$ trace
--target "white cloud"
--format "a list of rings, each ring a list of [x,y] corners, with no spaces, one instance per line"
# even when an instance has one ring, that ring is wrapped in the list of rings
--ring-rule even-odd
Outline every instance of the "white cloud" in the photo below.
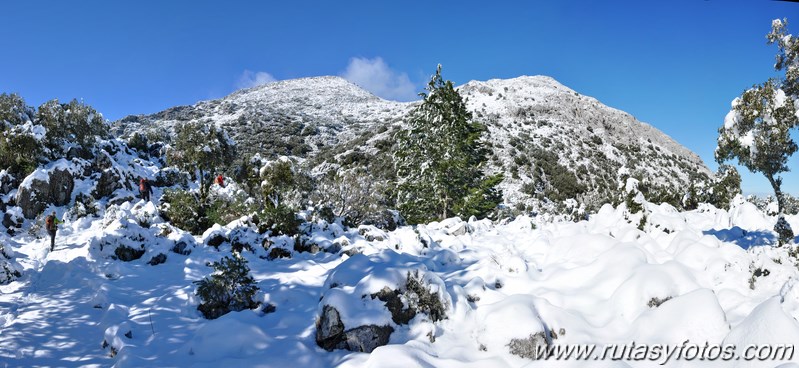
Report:
[[[380,56],[373,59],[363,58],[352,58],[349,63],[346,69],[340,76],[356,84],[382,98],[401,101],[408,101],[416,99],[417,95],[416,87],[410,80],[407,74],[398,72],[390,68]]]
[[[249,88],[273,82],[275,82],[277,79],[270,74],[265,72],[254,72],[249,70],[245,70],[240,77],[236,85],[237,89]]]

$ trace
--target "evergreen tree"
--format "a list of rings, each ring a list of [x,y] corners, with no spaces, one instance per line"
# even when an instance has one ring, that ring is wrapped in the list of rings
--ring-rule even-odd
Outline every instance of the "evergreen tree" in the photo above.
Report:
[[[426,89],[428,93],[421,93],[423,103],[409,114],[408,128],[397,133],[398,146],[395,155],[395,166],[398,178],[397,206],[410,223],[421,223],[456,215],[465,216],[470,215],[485,216],[487,207],[493,209],[502,197],[495,191],[494,185],[500,181],[497,176],[485,177],[482,168],[487,159],[487,150],[479,140],[486,129],[484,125],[474,121],[463,99],[455,89],[451,81],[445,81],[441,75],[440,64]]]
[[[196,170],[200,186],[200,197],[203,202],[206,198],[212,181],[210,176],[233,161],[236,157],[235,144],[224,130],[218,127],[212,121],[194,121],[183,124],[177,128],[177,134],[172,149],[168,152],[167,159],[168,163],[190,172]]]
[[[741,194],[741,179],[740,175],[733,165],[720,165],[711,186],[712,191],[709,195],[709,202],[718,208],[729,209],[733,199],[736,195]]]
[[[741,165],[753,172],[760,172],[765,176],[773,188],[778,205],[778,213],[782,216],[785,206],[785,200],[781,189],[782,179],[779,174],[790,170],[787,164],[788,158],[799,149],[790,134],[799,124],[796,108],[796,103],[799,97],[799,42],[796,38],[786,33],[787,21],[776,20],[772,21],[772,30],[767,36],[769,44],[776,43],[779,49],[775,69],[785,71],[785,78],[780,80],[771,79],[760,85],[755,85],[733,101],[731,110],[725,118],[724,125],[719,130],[718,146],[715,155],[719,163],[736,158]],[[787,239],[790,227],[781,230]]]
[[[225,257],[211,265],[215,271],[211,276],[195,282],[198,286],[195,294],[200,297],[202,302],[197,309],[208,319],[215,319],[231,311],[238,311],[255,308],[260,304],[253,299],[259,289],[253,278],[249,275],[250,271],[246,260],[241,255],[233,253],[232,257]]]
[[[718,145],[715,155],[719,164],[737,157],[739,163],[751,171],[763,173],[774,190],[780,213],[784,207],[781,188],[782,179],[778,174],[788,171],[787,160],[797,149],[797,145],[789,134],[799,123],[794,105],[775,81],[770,80],[763,84],[749,89],[733,101],[732,109],[725,119],[724,126],[719,129]]]
[[[297,208],[302,205],[312,187],[312,180],[301,170],[297,164],[287,157],[283,156],[275,160],[266,162],[260,169],[259,173],[261,180],[261,188],[267,207],[274,209],[283,206],[290,208]]]
[[[97,137],[107,137],[109,130],[104,118],[94,108],[79,101],[73,100],[65,105],[55,99],[46,102],[38,108],[35,119],[35,123],[44,126],[46,130],[45,143],[50,152],[51,157],[55,158],[61,156],[69,146],[74,145],[84,149],[92,149]]]

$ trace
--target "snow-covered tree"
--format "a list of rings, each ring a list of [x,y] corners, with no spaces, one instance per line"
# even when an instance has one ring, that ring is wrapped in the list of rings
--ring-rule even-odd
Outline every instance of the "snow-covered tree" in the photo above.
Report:
[[[367,216],[376,214],[386,208],[385,188],[386,184],[378,180],[361,166],[346,170],[339,169],[332,170],[319,180],[313,198],[316,206],[327,206],[335,217],[342,217],[352,224],[360,224]]]
[[[35,123],[44,127],[46,131],[45,141],[51,156],[55,158],[66,152],[70,146],[77,146],[82,149],[87,150],[93,147],[97,137],[103,138],[108,136],[109,128],[103,116],[90,106],[77,100],[73,100],[66,104],[59,103],[57,99],[46,102],[39,107],[36,114]]]
[[[311,180],[299,167],[296,163],[287,157],[282,156],[275,160],[268,161],[260,168],[259,175],[261,180],[261,188],[267,207],[276,208],[282,206],[286,206],[290,208],[297,208],[302,205],[302,201],[306,198],[311,187]]]
[[[724,124],[719,130],[718,146],[715,153],[716,159],[719,163],[736,158],[741,165],[753,172],[760,172],[765,176],[773,188],[778,205],[778,211],[781,215],[785,207],[785,203],[781,189],[782,179],[779,174],[790,170],[787,164],[788,158],[799,149],[790,134],[799,124],[799,115],[797,115],[797,102],[799,95],[799,40],[786,32],[787,21],[777,19],[772,22],[772,31],[766,36],[770,44],[776,43],[779,48],[775,68],[787,72],[784,79],[771,79],[746,91],[732,102],[732,108],[725,118]]]
[[[787,164],[788,158],[797,151],[797,145],[790,136],[790,131],[799,125],[799,119],[792,99],[787,96],[776,81],[770,80],[762,85],[756,86],[746,91],[732,102],[732,109],[725,118],[724,126],[719,129],[718,146],[715,153],[718,163],[737,158],[739,163],[753,172],[760,172],[765,176],[773,188],[781,212],[783,207],[780,173],[789,171]]]
[[[225,257],[211,265],[215,271],[211,276],[195,282],[197,286],[196,294],[203,302],[197,307],[206,319],[215,319],[231,311],[238,311],[255,308],[260,304],[253,299],[259,288],[250,274],[250,270],[245,259],[238,254],[233,253],[232,257]]]
[[[710,186],[711,192],[707,194],[707,201],[719,208],[729,209],[729,207],[736,195],[741,194],[741,179],[740,175],[735,167],[730,165],[720,165],[718,170]]]
[[[772,21],[772,31],[767,35],[768,43],[772,44],[776,43],[779,49],[778,53],[776,57],[775,69],[785,71],[785,77],[782,88],[787,95],[796,99],[799,94],[799,39],[787,33],[787,20],[776,19]]]
[[[190,172],[196,170],[200,186],[200,198],[205,199],[212,181],[209,176],[215,173],[222,168],[233,162],[236,156],[235,144],[225,131],[210,121],[192,121],[181,125],[176,130],[177,135],[173,145],[167,155],[167,162]]]
[[[473,120],[471,113],[467,108],[464,100],[455,89],[451,81],[445,81],[441,75],[440,64],[422,96],[424,101],[408,117],[408,128],[398,132],[398,146],[394,156],[398,179],[397,204],[403,215],[412,223],[422,223],[455,215],[466,216],[486,216],[485,207],[495,207],[498,201],[493,185],[498,181],[493,177],[485,177],[482,170],[487,158],[487,151],[480,140],[482,133],[486,130],[485,126]],[[465,205],[466,200],[473,204],[476,198],[492,201],[494,206],[487,206],[484,202],[477,205]],[[479,194],[474,191],[479,188],[483,189]]]

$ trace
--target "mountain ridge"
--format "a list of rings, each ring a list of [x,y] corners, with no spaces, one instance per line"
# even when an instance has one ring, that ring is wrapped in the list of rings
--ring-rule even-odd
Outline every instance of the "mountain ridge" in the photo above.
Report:
[[[477,121],[484,123],[488,130],[484,139],[491,152],[491,159],[485,171],[506,175],[501,187],[508,203],[534,209],[541,201],[559,202],[568,198],[596,202],[613,200],[620,175],[635,176],[656,186],[685,189],[694,181],[713,175],[700,157],[653,126],[635,119],[631,114],[605,105],[595,98],[580,94],[549,76],[538,75],[483,81],[471,81],[457,87]],[[129,135],[135,132],[170,132],[179,123],[195,120],[202,120],[226,128],[245,156],[258,153],[265,157],[292,156],[314,168],[347,168],[355,165],[370,166],[369,160],[377,157],[393,144],[393,134],[405,126],[405,116],[421,102],[397,102],[383,99],[340,77],[322,76],[279,81],[234,92],[221,99],[201,101],[193,105],[176,107],[152,114],[128,116],[112,123],[118,135]]]

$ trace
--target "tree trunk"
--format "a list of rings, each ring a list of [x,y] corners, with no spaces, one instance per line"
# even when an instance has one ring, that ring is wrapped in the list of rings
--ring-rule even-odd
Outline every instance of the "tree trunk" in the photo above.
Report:
[[[449,200],[449,194],[447,193],[444,198],[443,203],[443,210],[441,220],[443,220],[447,218],[448,213],[447,209]]]
[[[784,200],[783,195],[781,191],[781,182],[782,182],[781,178],[776,178],[772,175],[766,175],[766,176],[774,191],[778,204],[778,215],[783,214],[784,204]]]
[[[203,201],[206,197],[207,193],[206,194],[205,181],[205,177],[204,173],[202,169],[198,169],[199,173],[200,181],[200,196]]]

